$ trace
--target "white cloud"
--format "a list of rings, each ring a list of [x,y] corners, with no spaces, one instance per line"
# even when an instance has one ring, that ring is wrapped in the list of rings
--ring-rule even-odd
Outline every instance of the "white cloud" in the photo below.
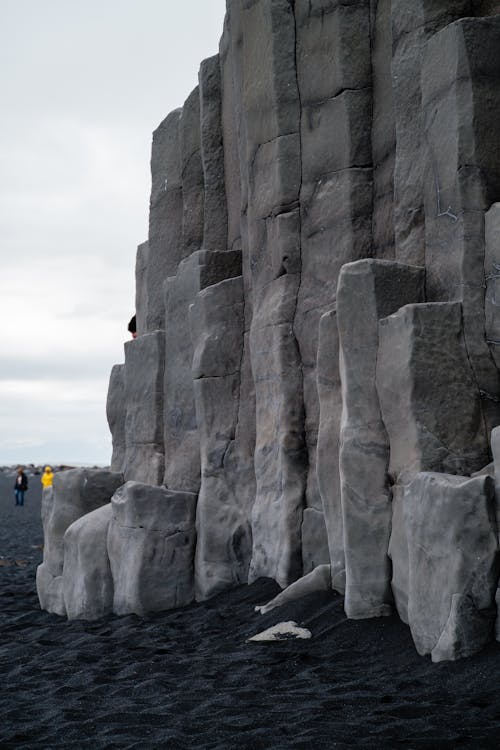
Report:
[[[150,181],[149,166],[151,133],[168,112],[181,105],[196,83],[200,61],[218,50],[225,0],[197,0],[186,6],[172,0],[87,0],[84,4],[75,0],[2,0],[2,24],[0,28],[0,83],[2,90],[2,117],[0,121],[0,309],[2,336],[0,347],[0,463],[40,461],[109,462],[111,446],[105,416],[107,380],[112,364],[123,361],[123,341],[128,338],[126,327],[134,308],[134,271],[136,246],[146,239]]]

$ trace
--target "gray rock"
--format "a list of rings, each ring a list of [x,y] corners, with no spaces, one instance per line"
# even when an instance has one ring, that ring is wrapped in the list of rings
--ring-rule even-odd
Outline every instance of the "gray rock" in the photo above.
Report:
[[[201,152],[200,111],[200,94],[198,85],[191,93],[183,105],[180,121],[180,145],[183,207],[182,226],[183,257],[201,249],[203,244],[204,220],[204,179]],[[175,272],[172,268],[169,275]]]
[[[241,87],[238,74],[241,68],[242,44],[237,42],[239,32],[236,15],[239,10],[239,3],[232,3],[227,9],[222,36],[220,41],[219,50],[221,85],[221,119],[222,141],[224,156],[224,177],[227,212],[227,245],[229,249],[235,249],[233,245],[241,239],[241,213],[242,203],[241,166],[239,152],[242,147],[242,139],[239,132],[241,119]]]
[[[408,616],[409,566],[407,533],[404,514],[404,499],[405,485],[393,485],[392,490],[392,514],[391,533],[388,551],[388,555],[392,563],[392,574],[391,587],[395,605],[399,616],[404,623],[409,624]]]
[[[136,255],[135,278],[135,286],[136,290],[135,299],[136,321],[136,329],[137,335],[141,335],[147,332],[148,294],[148,275],[149,253],[149,242],[144,242],[138,246]]]
[[[165,469],[163,482],[168,488],[198,492],[200,484],[200,449],[192,375],[193,353],[189,325],[189,309],[199,291],[224,279],[241,275],[241,255],[235,251],[221,252],[200,251],[193,254],[180,263],[175,277],[170,277],[165,284],[165,351],[166,363],[164,375],[164,429]]]
[[[497,82],[500,76],[500,16],[477,19],[466,18],[451,24],[433,36],[426,46],[421,73],[423,120],[426,147],[425,154],[426,270],[427,298],[431,301],[456,300],[462,303],[465,342],[473,371],[483,396],[482,403],[488,431],[500,422],[500,377],[485,339],[484,249],[484,213],[500,193],[500,134],[497,126],[500,118],[500,95]]]
[[[331,0],[295,0],[295,15],[297,30],[297,74],[302,104],[325,101],[343,91],[360,89],[366,86],[371,76],[369,13],[369,3],[365,0],[351,0],[345,3],[336,2]]]
[[[112,612],[113,602],[113,583],[107,549],[107,535],[112,513],[111,502],[81,517],[69,526],[64,535],[64,563],[62,579],[62,587],[64,602],[68,619],[96,620]]]
[[[102,470],[80,469],[73,469],[54,473],[53,488],[53,498],[51,506],[46,517],[44,533],[45,538],[43,562],[54,577],[63,573],[64,551],[63,537],[68,527],[75,521],[82,516],[109,502],[114,492],[123,482],[123,477],[120,473],[110,472]]]
[[[470,655],[480,650],[492,636],[495,613],[494,599],[498,576],[498,536],[494,514],[494,488],[492,479],[488,476],[472,478],[421,472],[405,490],[404,510],[408,544],[409,571],[408,586],[408,620],[417,650],[421,655],[430,653],[433,661],[450,660]]]
[[[306,418],[305,423],[309,470],[307,477],[306,503],[310,507],[321,508],[322,504],[317,485],[315,468],[317,436],[320,421],[317,385],[317,358],[319,322],[321,315],[329,309],[335,301],[337,280],[342,266],[346,263],[369,255],[371,251],[372,195],[371,168],[350,168],[319,177],[316,183],[303,183],[301,194],[301,231],[302,265],[294,323],[294,329],[299,345],[303,377],[303,394]]]
[[[424,167],[425,136],[423,132],[421,76],[422,58],[426,43],[434,33],[456,19],[470,14],[470,2],[466,0],[436,0],[432,2],[425,0],[392,0],[391,8],[393,53],[392,64],[396,143],[394,174],[394,217],[397,260],[422,266],[425,260]]]
[[[146,482],[154,485],[162,482],[164,470],[163,449],[163,383],[165,352],[165,337],[163,331],[154,331],[125,343],[125,394],[127,409],[125,426],[126,444],[125,479]]]
[[[266,614],[276,608],[318,591],[329,591],[332,587],[331,571],[329,564],[324,564],[316,567],[309,573],[296,581],[282,591],[270,601],[263,605],[257,605],[254,609],[262,614]]]
[[[247,581],[252,547],[251,512],[255,491],[252,445],[249,451],[246,437],[242,439],[240,419],[241,415],[240,404],[243,392],[248,399],[248,390],[241,389],[246,380],[242,372],[244,339],[244,303],[242,277],[235,277],[209,287],[199,293],[190,309],[190,325],[194,350],[193,371],[197,421],[199,426],[201,465],[201,481],[197,509],[197,542],[195,562],[195,593],[198,600],[206,598],[222,590]]]
[[[201,136],[201,152],[204,180],[204,222],[203,247],[207,250],[225,250],[227,245],[227,230],[228,220],[225,187],[224,152],[222,140],[221,105],[221,76],[219,54],[205,60],[201,64],[199,74]]]
[[[108,389],[106,407],[107,420],[112,437],[113,452],[111,460],[111,471],[123,472],[125,467],[126,438],[125,427],[127,403],[125,393],[125,367],[122,363],[118,365],[114,365],[111,371]]]
[[[66,616],[62,585],[62,575],[54,576],[50,571],[46,564],[42,563],[37,567],[36,576],[36,583],[37,593],[41,609],[53,614],[62,616]]]
[[[109,502],[112,494],[123,482],[123,477],[120,473],[86,469],[73,469],[55,473],[53,483],[53,493],[45,492],[43,507],[44,542],[43,563],[37,568],[37,591],[41,607],[47,611],[62,615],[66,614],[63,592],[64,534],[69,526],[80,517]]]
[[[151,163],[152,185],[150,204],[146,275],[146,290],[138,289],[141,302],[138,333],[149,332],[162,328],[164,324],[163,294],[162,287],[165,279],[174,273],[179,261],[187,253],[182,243],[183,199],[180,153],[180,130],[181,110],[177,109],[170,113],[153,133]],[[143,330],[144,305],[146,324]]]
[[[500,368],[500,236],[500,203],[494,203],[485,215],[485,250],[484,269],[486,284],[485,301],[485,331],[486,339],[497,368]]]
[[[107,546],[114,588],[113,610],[117,614],[135,613],[139,615],[188,605],[194,598],[193,574],[193,563],[195,543],[196,494],[185,492],[178,492],[134,482],[127,482],[112,497],[112,517],[108,528]]]
[[[390,613],[390,567],[387,555],[391,524],[391,496],[388,477],[389,455],[389,441],[382,417],[375,382],[378,352],[378,320],[397,310],[405,303],[422,299],[424,287],[424,273],[422,269],[390,261],[368,259],[347,264],[342,268],[337,289],[337,320],[339,335],[343,406],[339,453],[346,570],[345,612],[349,617],[362,618],[382,615]]]
[[[342,406],[342,400],[339,363],[339,341],[336,308],[323,314],[320,320],[317,362],[317,385],[320,407],[320,416],[317,453],[317,476],[327,534],[331,569],[332,586],[342,593],[345,593],[345,560],[339,465],[339,448]]]
[[[395,314],[380,321],[379,328],[380,344],[377,363],[377,386],[383,418],[390,440],[390,472],[395,483],[406,484],[418,471],[439,471],[466,475],[478,470],[488,463],[488,443],[481,411],[479,391],[470,367],[462,329],[462,312],[460,303],[427,303],[418,305],[407,305]]]
[[[323,512],[314,508],[305,508],[303,514],[302,529],[301,533],[302,541],[302,560],[304,575],[309,573],[318,566],[327,564],[330,568],[330,559],[328,543],[328,539]]]
[[[392,33],[391,12],[392,0],[370,0],[370,7],[372,87],[372,99],[373,105],[371,134],[373,170],[373,220],[372,224],[373,242],[373,257],[389,259],[393,259],[395,254],[394,222],[394,169],[396,146],[395,121],[393,95],[394,81],[392,71]]]
[[[500,427],[496,427],[491,434],[491,449],[493,457],[493,472],[495,484],[495,511],[497,527],[500,531]],[[497,615],[495,623],[495,634],[496,640],[500,641],[500,585],[497,589],[495,598],[497,607]]]

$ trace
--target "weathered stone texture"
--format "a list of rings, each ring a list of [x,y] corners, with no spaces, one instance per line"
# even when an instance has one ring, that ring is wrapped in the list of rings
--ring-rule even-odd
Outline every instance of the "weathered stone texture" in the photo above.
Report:
[[[421,472],[405,490],[404,511],[408,545],[408,620],[416,647],[420,654],[431,654],[433,661],[449,660],[471,655],[481,649],[491,637],[495,616],[494,596],[498,578],[498,536],[495,517],[493,481],[487,476],[472,478]]]
[[[116,614],[146,614],[189,604],[194,598],[193,567],[195,535],[196,494],[173,491],[136,482],[127,482],[112,497],[112,517],[108,528],[107,547],[114,587],[113,610]]]
[[[136,329],[137,335],[141,335],[147,332],[148,296],[148,277],[149,255],[149,242],[144,242],[138,246],[136,255],[135,278],[135,284],[136,292],[135,299],[136,321]]]
[[[165,284],[165,357],[166,361],[164,375],[164,429],[165,469],[163,482],[168,488],[197,492],[200,485],[200,449],[192,375],[193,351],[189,326],[189,309],[199,291],[226,278],[241,275],[241,255],[236,252],[212,252],[198,251],[179,264],[176,276],[168,278]]]
[[[380,344],[377,363],[377,386],[383,419],[390,439],[390,472],[394,482],[406,484],[418,471],[437,471],[466,475],[481,468],[488,463],[488,440],[481,411],[479,390],[473,376],[464,342],[461,303],[428,303],[417,305],[407,305],[397,313],[380,321],[379,328]]]
[[[164,469],[163,426],[163,375],[165,356],[164,332],[160,330],[140,336],[125,344],[125,397],[127,408],[125,425],[126,453],[124,474],[127,480],[143,481],[155,485],[161,483]]]
[[[302,367],[306,441],[308,454],[308,466],[305,502],[308,507],[322,508],[316,473],[316,454],[319,424],[319,407],[316,366],[319,319],[334,302],[339,271],[343,263],[371,255],[372,182],[371,123],[372,101],[370,49],[369,3],[364,0],[347,4],[301,0],[295,4],[297,77],[300,99],[300,140],[302,176],[300,194],[300,236],[301,272],[294,323]]]
[[[342,408],[342,400],[339,361],[339,340],[336,308],[323,314],[320,320],[317,362],[317,384],[320,407],[320,416],[317,452],[317,476],[327,534],[331,569],[332,586],[343,594],[345,590],[345,560],[339,465],[339,448]]]
[[[372,100],[373,104],[371,141],[373,169],[373,216],[372,220],[373,256],[377,258],[393,259],[395,254],[394,223],[394,171],[396,144],[395,122],[393,97],[391,0],[370,0],[370,24],[372,79]]]
[[[426,146],[425,183],[427,298],[431,300],[458,300],[462,303],[465,341],[474,375],[484,396],[483,408],[489,429],[500,422],[500,411],[497,400],[500,393],[500,379],[484,337],[484,212],[500,195],[500,134],[497,126],[500,118],[500,92],[498,86],[500,75],[500,16],[481,19],[463,19],[451,24],[431,38],[426,47],[421,74],[423,122]]]
[[[392,0],[391,8],[393,53],[392,66],[396,144],[394,175],[394,188],[395,256],[397,260],[422,266],[425,261],[424,169],[425,137],[422,119],[422,99],[421,76],[422,58],[426,43],[435,32],[464,15],[469,15],[470,0]]]
[[[152,185],[150,203],[147,266],[145,272],[145,291],[143,285],[138,286],[140,307],[138,333],[149,332],[162,328],[164,324],[163,296],[162,289],[163,281],[174,272],[177,265],[186,252],[182,242],[183,200],[180,153],[180,129],[181,110],[177,109],[170,113],[153,133],[151,164]],[[143,330],[143,320],[146,324]]]
[[[386,614],[390,611],[390,567],[387,554],[391,524],[391,494],[389,484],[389,439],[382,418],[375,382],[379,344],[378,321],[410,301],[418,302],[423,298],[425,277],[422,269],[390,261],[368,259],[344,265],[340,274],[337,292],[337,318],[339,334],[343,407],[339,449],[340,475],[346,569],[345,611],[349,617],[368,617]]]
[[[123,482],[123,477],[120,473],[97,470],[81,469],[74,469],[54,474],[52,497],[46,496],[44,506],[44,545],[43,562],[37,571],[37,591],[42,609],[62,615],[66,614],[63,593],[64,535],[69,526],[80,517],[109,502],[114,492]]]
[[[201,250],[203,243],[204,221],[204,179],[201,153],[200,98],[199,88],[197,85],[186,100],[182,108],[179,126],[180,130],[180,145],[183,206],[182,213],[182,257],[188,256],[193,252]],[[169,275],[175,273],[172,268]]]
[[[113,602],[113,583],[107,549],[107,534],[111,516],[111,502],[84,515],[69,526],[64,535],[64,563],[62,579],[62,587],[64,602],[68,619],[78,619],[93,620],[98,619],[112,612]]]
[[[125,425],[127,404],[125,390],[125,378],[124,365],[121,364],[113,366],[110,376],[106,406],[107,419],[112,438],[113,451],[111,461],[111,471],[123,472],[125,467],[126,439]]]
[[[485,297],[485,337],[496,365],[500,370],[500,203],[495,203],[485,215],[485,253],[484,268],[486,288]]]
[[[255,481],[251,437],[253,433],[254,418],[242,424],[241,399],[249,400],[252,404],[252,392],[248,387],[248,374],[242,372],[244,343],[244,302],[242,277],[236,277],[211,286],[199,293],[190,309],[191,334],[194,350],[193,371],[197,421],[199,425],[201,464],[201,481],[197,509],[197,542],[195,566],[195,587],[197,599],[204,599],[222,590],[247,581],[252,547],[251,510],[255,494]],[[242,429],[250,434],[242,435]]]

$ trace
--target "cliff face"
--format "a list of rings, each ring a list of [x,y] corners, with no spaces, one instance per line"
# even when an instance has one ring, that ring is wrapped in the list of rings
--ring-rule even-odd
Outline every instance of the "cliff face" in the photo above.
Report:
[[[153,134],[149,239],[138,248],[136,269],[138,338],[125,345],[125,365],[114,367],[107,401],[114,447],[111,468],[127,481],[164,486],[165,504],[196,498],[196,545],[191,540],[193,585],[176,603],[205,598],[225,588],[266,575],[285,587],[320,565],[329,564],[332,586],[345,594],[346,613],[354,618],[385,614],[395,605],[414,633],[420,651],[449,659],[480,647],[491,631],[497,582],[498,536],[491,479],[464,480],[490,462],[491,429],[500,423],[499,320],[494,293],[500,260],[500,129],[500,4],[470,0],[229,0],[219,54],[201,63],[198,85],[181,109],[170,113]],[[425,596],[421,570],[437,569],[455,559],[456,578],[437,575],[442,603],[423,625],[417,614]],[[486,559],[456,559],[461,515],[488,539]],[[474,633],[457,646],[458,631]]]

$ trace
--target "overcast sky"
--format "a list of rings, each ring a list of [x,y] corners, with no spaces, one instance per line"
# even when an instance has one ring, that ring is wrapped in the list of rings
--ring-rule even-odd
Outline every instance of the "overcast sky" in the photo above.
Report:
[[[110,463],[111,443],[104,410],[110,366],[123,360],[123,343],[128,337],[126,326],[134,310],[134,270],[136,246],[146,239],[150,180],[149,164],[151,133],[168,112],[181,105],[196,84],[200,60],[217,53],[226,0],[63,0],[0,0],[0,250],[1,254],[0,295],[2,330],[0,349],[0,463]]]

